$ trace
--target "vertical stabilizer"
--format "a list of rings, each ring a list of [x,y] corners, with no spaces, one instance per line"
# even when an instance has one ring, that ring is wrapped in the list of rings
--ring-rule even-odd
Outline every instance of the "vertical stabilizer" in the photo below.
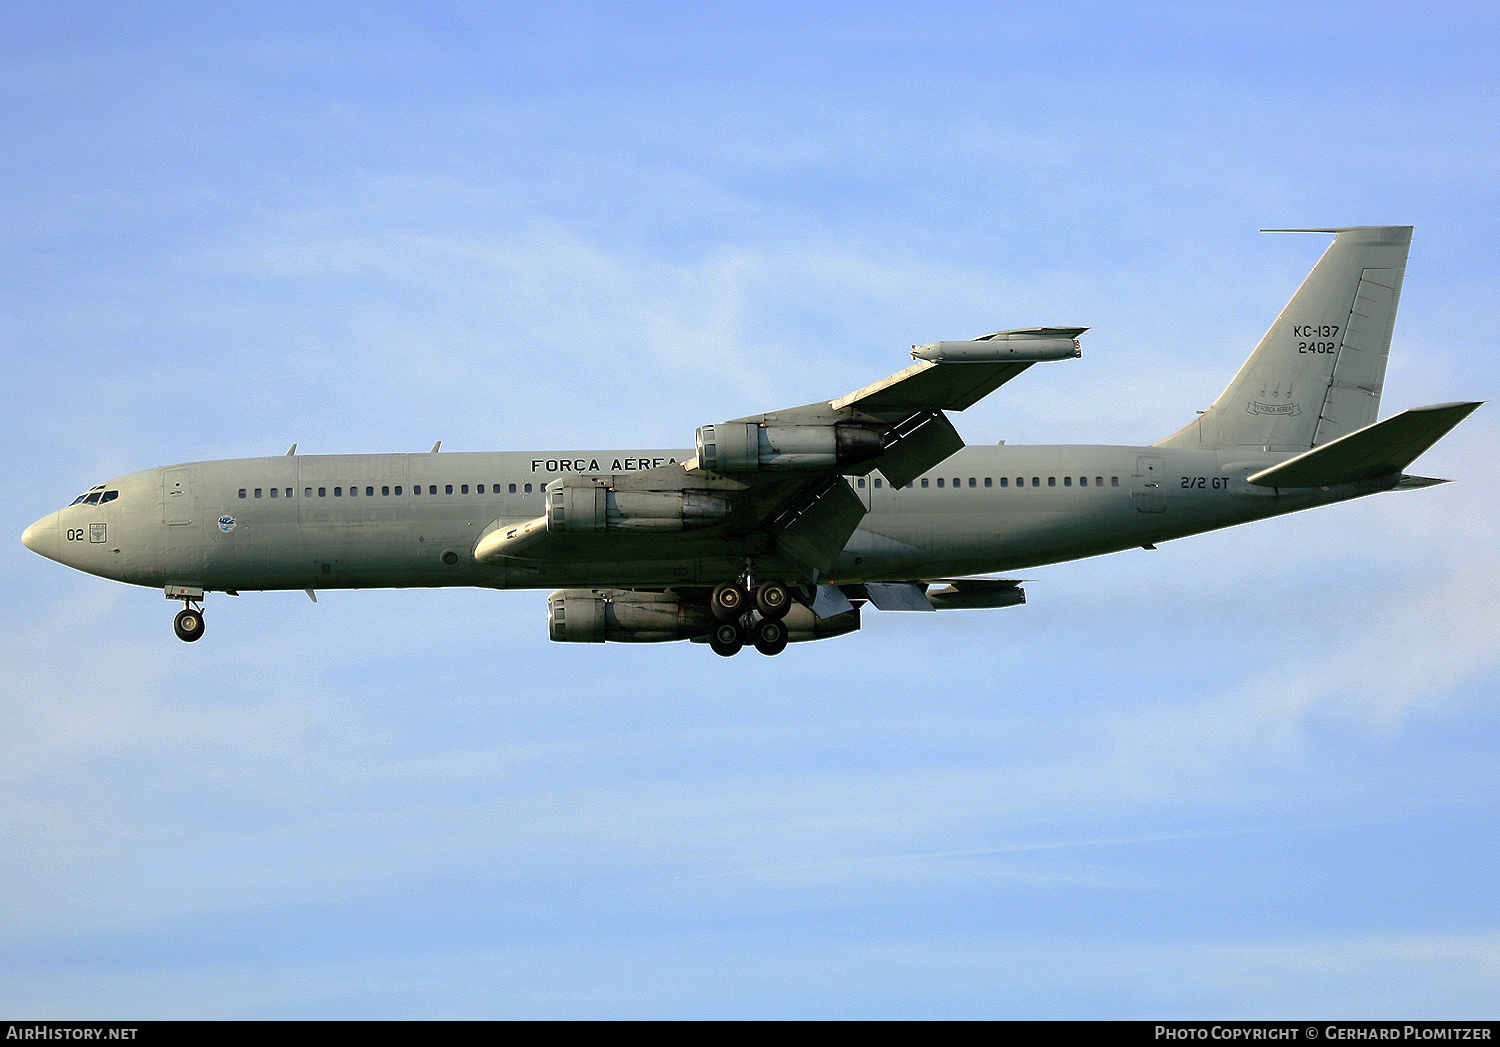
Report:
[[[1375,422],[1412,230],[1410,226],[1366,227],[1312,230],[1268,230],[1336,233],[1335,239],[1226,390],[1205,414],[1157,446],[1219,448],[1243,447],[1271,451],[1306,451]]]

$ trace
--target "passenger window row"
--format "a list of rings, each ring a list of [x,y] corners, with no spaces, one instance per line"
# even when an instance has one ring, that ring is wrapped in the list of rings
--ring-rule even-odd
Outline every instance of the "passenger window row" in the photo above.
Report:
[[[239,499],[261,498],[267,495],[271,498],[294,498],[294,488],[272,488],[238,489]],[[350,486],[347,490],[347,497],[376,497],[375,486],[365,486],[362,491],[358,486]],[[330,489],[326,487],[305,487],[302,496],[308,498],[330,496]],[[380,496],[403,496],[404,485],[382,485],[379,490]],[[485,494],[488,486],[490,493],[501,494],[501,484],[475,484],[475,494]],[[344,497],[346,493],[344,486],[336,486],[331,489],[331,497]],[[415,497],[424,494],[423,485],[411,485],[410,493]],[[458,494],[466,495],[470,493],[470,484],[462,484],[458,486]],[[427,495],[438,495],[438,485],[427,485],[426,490]],[[443,493],[450,495],[455,493],[455,484],[445,484]],[[533,483],[524,483],[524,494],[533,494]],[[119,492],[105,492],[104,502],[116,497]],[[79,497],[73,504],[98,496],[94,494]],[[508,493],[517,493],[517,484],[508,484]]]
[[[952,489],[961,489],[964,485],[962,477],[952,477],[951,482]],[[1078,476],[1077,483],[1080,487],[1090,487],[1090,478],[1086,476]],[[1071,487],[1074,483],[1074,477],[1065,475],[1062,479],[1062,486]],[[970,476],[967,480],[967,488],[975,488],[979,485],[978,478]],[[1095,475],[1092,486],[1105,487],[1104,477]],[[948,478],[938,477],[936,481],[936,488],[945,488],[948,484]],[[999,487],[1006,488],[1010,486],[1010,477],[1000,477],[998,481]],[[994,477],[983,477],[983,487],[990,488],[994,486]],[[1016,477],[1014,482],[1018,489],[1026,486],[1026,477]],[[1050,475],[1047,479],[1047,487],[1058,487],[1057,477]],[[1041,487],[1041,477],[1032,476],[1030,486]],[[1109,486],[1119,487],[1119,476],[1111,476]],[[866,479],[862,477],[857,479],[857,487],[863,490],[866,486]],[[923,477],[920,481],[920,488],[928,488],[930,484],[929,478]],[[879,489],[884,485],[879,477],[873,480],[873,487]],[[904,489],[913,489],[917,481],[907,483]]]

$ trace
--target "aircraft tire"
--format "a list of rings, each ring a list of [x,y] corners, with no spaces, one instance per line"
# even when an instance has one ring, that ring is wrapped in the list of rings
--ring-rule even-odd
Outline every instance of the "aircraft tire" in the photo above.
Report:
[[[755,593],[755,605],[763,620],[778,621],[785,617],[791,607],[792,599],[790,591],[785,584],[773,581],[758,586]]]
[[[185,609],[176,615],[174,622],[174,631],[179,638],[185,642],[194,642],[201,638],[205,629],[202,613],[191,609]]]
[[[724,582],[715,588],[710,601],[710,608],[716,618],[724,622],[731,622],[743,615],[748,598],[744,589],[732,582]]]
[[[779,619],[761,619],[756,625],[754,632],[754,645],[759,652],[768,656],[773,656],[782,652],[788,644],[788,629]]]
[[[712,650],[717,654],[724,657],[729,657],[738,653],[744,645],[744,634],[738,623],[726,621],[718,624],[710,634],[709,643]]]

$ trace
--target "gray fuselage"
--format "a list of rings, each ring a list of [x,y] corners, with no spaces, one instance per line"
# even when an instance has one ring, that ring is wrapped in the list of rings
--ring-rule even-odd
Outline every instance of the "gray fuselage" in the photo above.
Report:
[[[76,503],[40,520],[26,532],[29,548],[95,575],[146,586],[182,585],[221,591],[437,586],[511,587],[712,585],[736,575],[743,566],[738,558],[697,554],[690,531],[673,540],[618,537],[585,558],[477,562],[471,553],[482,534],[542,516],[545,484],[564,474],[629,472],[683,462],[692,451],[465,453],[289,456],[189,463],[133,473],[101,486],[119,495],[103,504]],[[1136,547],[1386,489],[1391,482],[1281,491],[1247,484],[1244,477],[1288,458],[1288,454],[1117,446],[968,446],[905,488],[894,489],[876,473],[847,479],[868,509],[825,581],[844,582],[915,579],[1009,571]],[[779,567],[772,554],[763,567],[769,577]]]

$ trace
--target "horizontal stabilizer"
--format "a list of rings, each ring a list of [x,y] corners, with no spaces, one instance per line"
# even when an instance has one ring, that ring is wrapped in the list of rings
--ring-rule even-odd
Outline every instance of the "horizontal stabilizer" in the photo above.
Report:
[[[1442,404],[1411,409],[1314,448],[1289,460],[1250,476],[1247,482],[1264,487],[1325,487],[1378,477],[1400,472],[1479,406],[1480,402]]]

